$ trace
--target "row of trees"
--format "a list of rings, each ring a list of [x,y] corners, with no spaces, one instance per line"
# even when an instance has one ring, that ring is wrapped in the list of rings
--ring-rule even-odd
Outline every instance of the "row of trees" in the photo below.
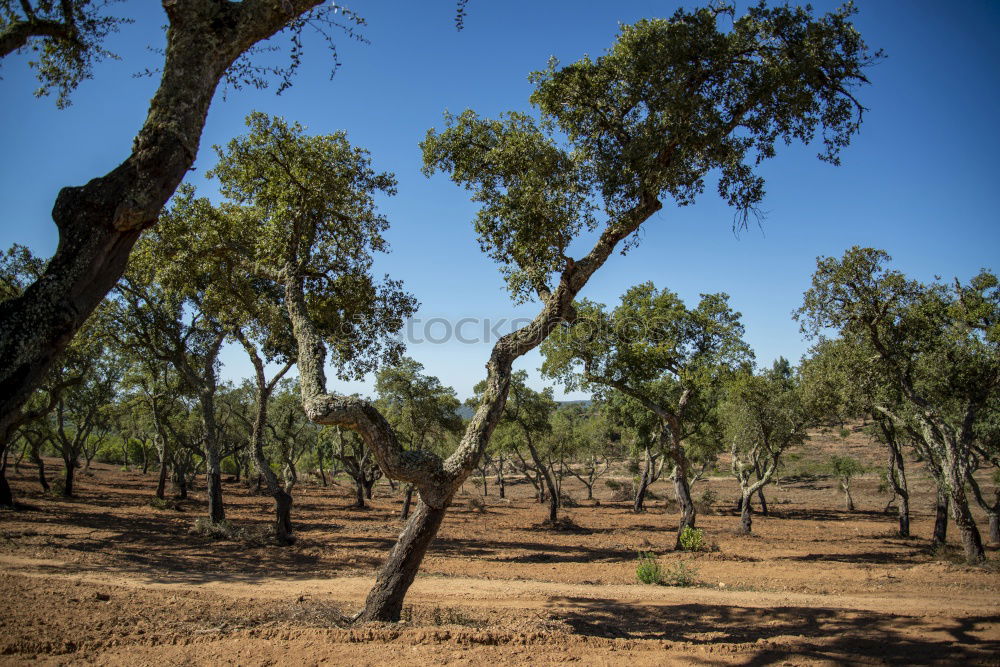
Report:
[[[470,111],[448,118],[443,132],[430,131],[422,145],[427,173],[445,172],[481,205],[474,224],[482,249],[497,262],[515,301],[537,301],[538,314],[527,326],[500,339],[490,353],[475,409],[448,456],[415,447],[398,431],[387,406],[327,392],[326,372],[350,378],[397,360],[402,351],[390,336],[417,305],[397,281],[372,276],[372,255],[388,249],[382,235],[388,223],[374,205],[376,195],[393,193],[394,177],[372,169],[368,153],[349,144],[344,133],[309,138],[300,127],[260,114],[250,116],[250,132],[220,151],[214,174],[225,202],[215,205],[186,188],[162,211],[194,159],[216,83],[241,72],[241,57],[258,42],[285,28],[297,33],[310,23],[323,29],[338,8],[311,0],[244,0],[238,3],[179,0],[164,4],[170,21],[161,84],[130,156],[112,173],[61,193],[52,212],[60,231],[60,247],[35,280],[22,281],[0,307],[0,440],[5,451],[13,430],[37,415],[27,404],[43,385],[41,411],[59,396],[58,361],[90,317],[115,322],[115,339],[149,351],[147,359],[169,364],[197,410],[200,447],[207,471],[212,520],[224,518],[219,478],[224,445],[216,423],[217,352],[228,335],[237,338],[256,362],[257,427],[265,418],[275,378],[264,375],[267,361],[297,365],[304,415],[314,424],[346,428],[359,435],[387,477],[412,485],[420,497],[359,615],[362,620],[398,620],[404,596],[456,492],[483,460],[514,385],[513,363],[558,330],[575,329],[582,308],[576,297],[613,252],[634,246],[640,228],[670,200],[686,206],[702,193],[708,173],[719,173],[718,190],[744,223],[764,197],[764,180],[755,170],[781,143],[823,141],[820,158],[834,163],[859,128],[863,110],[854,93],[879,55],[870,51],[850,22],[851,7],[815,18],[809,9],[756,5],[737,18],[732,7],[718,5],[625,26],[606,55],[562,66],[556,63],[533,75],[535,115],[512,112],[490,121]],[[693,525],[684,442],[710,439],[697,415],[712,410],[700,382],[711,385],[720,362],[736,363],[742,350],[731,340],[737,326],[720,296],[691,311],[710,340],[661,357],[665,365],[624,376],[640,365],[614,333],[595,350],[582,336],[554,343],[545,361],[553,378],[615,390],[654,416],[652,430],[670,456],[686,525]],[[277,505],[279,533],[290,502],[252,447]],[[634,297],[658,304],[665,293],[642,285]],[[119,294],[105,314],[93,312],[117,283]],[[648,417],[630,403],[621,408],[640,422]],[[638,346],[639,356],[660,354],[653,343]],[[589,240],[591,248],[575,258],[570,249]],[[20,16],[8,2],[5,27]],[[293,65],[298,62],[298,40],[293,40]],[[734,423],[750,418],[733,409]],[[257,443],[266,430],[253,428]]]

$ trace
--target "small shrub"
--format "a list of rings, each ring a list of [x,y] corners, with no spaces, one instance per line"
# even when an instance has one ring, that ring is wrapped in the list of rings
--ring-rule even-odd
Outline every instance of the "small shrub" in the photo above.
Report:
[[[839,431],[839,435],[842,439],[846,439],[850,436],[851,432],[850,429],[846,428],[841,428]]]
[[[638,555],[638,563],[636,571],[637,578],[640,583],[647,584],[664,585],[664,570],[656,559],[653,553],[645,552],[647,553],[640,552]]]
[[[663,583],[670,586],[687,587],[691,586],[695,584],[698,571],[695,567],[688,565],[686,561],[679,561],[670,565],[663,574]]]
[[[567,494],[561,494],[559,502],[560,507],[567,508],[574,508],[579,507],[579,503],[577,501]]]
[[[682,549],[686,551],[700,551],[705,550],[707,544],[705,540],[703,531],[686,525],[680,535],[679,541]]]
[[[635,484],[632,480],[624,482],[613,480],[606,480],[606,483],[613,491],[611,499],[616,502],[629,502],[635,500],[636,488]]]
[[[153,496],[149,501],[149,505],[155,509],[166,510],[183,511],[183,509],[175,499],[160,498]]]
[[[65,486],[65,480],[61,477],[55,477],[50,483],[50,487],[48,491],[49,495],[60,497],[64,496]]]
[[[260,546],[273,543],[273,530],[239,526],[231,523],[227,520],[215,523],[204,517],[199,517],[189,532],[193,535],[199,535],[215,539],[223,539],[241,543],[251,546]]]
[[[483,498],[479,496],[472,496],[468,501],[468,509],[477,513],[483,514],[487,512],[486,504]]]
[[[718,498],[718,494],[714,490],[710,489],[705,489],[701,495],[699,500],[703,505],[708,506],[712,506],[717,502]]]

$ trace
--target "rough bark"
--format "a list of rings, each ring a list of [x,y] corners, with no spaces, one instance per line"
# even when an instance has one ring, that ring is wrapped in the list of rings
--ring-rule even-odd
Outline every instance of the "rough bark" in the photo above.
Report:
[[[1000,514],[996,513],[992,513],[988,515],[989,537],[991,544],[1000,544]]]
[[[409,519],[412,502],[414,492],[414,488],[412,484],[406,486],[400,517],[404,521]]]
[[[290,490],[282,487],[276,475],[272,470],[263,448],[268,405],[271,396],[280,379],[290,370],[293,362],[286,363],[269,382],[266,377],[264,363],[253,344],[241,331],[237,330],[235,336],[245,349],[255,369],[256,401],[254,419],[251,425],[250,442],[253,461],[259,476],[258,483],[262,477],[275,502],[275,538],[278,544],[287,545],[294,542],[292,535],[291,512],[293,501]]]
[[[752,533],[752,509],[750,501],[750,494],[746,494],[741,499],[741,519],[740,532],[748,535]]]
[[[549,469],[544,463],[541,458],[529,435],[527,438],[527,446],[534,465],[539,475],[542,479],[548,492],[548,523],[555,524],[558,520],[559,499],[560,497]]]
[[[652,478],[656,455],[651,455],[648,446],[645,451],[644,464],[643,472],[636,490],[633,505],[633,513],[639,513],[645,511],[644,503],[647,493],[649,487],[652,482]]]
[[[561,323],[574,317],[573,299],[597,270],[618,246],[663,206],[656,197],[644,192],[636,206],[605,228],[589,253],[578,261],[568,261],[554,289],[541,287],[537,290],[543,305],[536,317],[523,328],[499,338],[486,365],[486,379],[479,403],[455,451],[445,460],[429,452],[404,449],[384,416],[371,404],[358,398],[327,394],[325,373],[326,347],[309,314],[304,291],[304,277],[297,273],[299,245],[294,238],[286,248],[285,279],[285,300],[298,348],[298,364],[303,405],[309,420],[321,424],[345,426],[357,432],[374,454],[385,476],[413,484],[421,495],[418,507],[382,569],[360,617],[364,620],[398,621],[404,595],[412,582],[428,544],[433,539],[456,491],[478,464],[502,416],[510,386],[513,361],[536,348]]]
[[[446,507],[432,508],[421,499],[389,555],[388,560],[379,573],[374,586],[369,593],[363,610],[355,619],[361,622],[382,621],[400,618],[404,598],[418,571],[423,558],[430,544],[436,535],[446,512]]]
[[[946,491],[939,486],[937,491],[936,500],[935,522],[934,527],[932,541],[935,546],[944,546],[946,542],[948,519],[950,500]]]
[[[64,484],[62,494],[63,497],[69,498],[74,495],[74,475],[77,464],[76,459],[64,458]]]
[[[59,232],[59,243],[42,276],[19,296],[0,303],[0,432],[4,432],[81,326],[122,275],[131,250],[142,230],[154,225],[161,210],[195,160],[207,113],[218,82],[235,59],[256,43],[273,35],[292,19],[320,4],[322,0],[245,0],[240,3],[197,0],[163,0],[169,23],[163,72],[144,123],[134,141],[132,153],[114,170],[82,186],[62,188],[51,213]]]

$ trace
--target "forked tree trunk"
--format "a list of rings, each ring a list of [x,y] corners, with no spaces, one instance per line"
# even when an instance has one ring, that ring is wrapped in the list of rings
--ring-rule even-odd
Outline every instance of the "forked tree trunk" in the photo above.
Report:
[[[558,520],[559,494],[548,468],[542,461],[538,453],[531,440],[530,435],[527,435],[527,446],[535,467],[542,479],[548,492],[548,515],[547,522],[554,525]],[[528,433],[526,428],[525,432]]]
[[[635,492],[635,497],[633,505],[633,512],[638,513],[645,511],[644,503],[649,488],[653,482],[656,475],[656,460],[662,454],[652,455],[648,445],[645,447],[643,472]]]
[[[386,622],[397,621],[401,615],[404,598],[418,571],[421,562],[430,544],[436,535],[445,516],[446,508],[436,509],[426,505],[421,498],[417,504],[416,510],[410,518],[378,575],[375,583],[366,600],[365,606],[356,619],[361,622],[381,621]]]
[[[950,500],[945,490],[939,485],[937,490],[936,501],[935,523],[932,540],[933,546],[944,546],[946,543],[948,519]]]

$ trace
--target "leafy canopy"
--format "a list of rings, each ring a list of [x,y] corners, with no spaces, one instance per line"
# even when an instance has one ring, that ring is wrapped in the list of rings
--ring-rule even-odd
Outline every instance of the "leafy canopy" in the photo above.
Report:
[[[819,157],[834,164],[859,128],[864,110],[851,91],[868,80],[862,72],[881,58],[881,52],[871,52],[849,20],[855,9],[850,5],[816,19],[809,8],[767,7],[761,2],[726,28],[720,16],[734,16],[732,5],[678,11],[669,19],[644,20],[621,28],[617,41],[605,55],[564,66],[555,61],[530,77],[536,89],[530,98],[540,117],[510,112],[493,121],[469,111],[445,118],[444,131],[429,130],[423,145],[425,172],[446,171],[482,205],[474,223],[483,250],[500,265],[512,294],[521,301],[547,292],[552,275],[572,265],[568,247],[578,234],[604,225],[632,230],[638,205],[667,196],[680,205],[691,204],[703,190],[706,173],[719,170],[718,192],[737,212],[738,224],[744,224],[764,197],[764,179],[755,171],[762,161],[775,156],[778,141],[809,143],[820,133],[824,145]]]

